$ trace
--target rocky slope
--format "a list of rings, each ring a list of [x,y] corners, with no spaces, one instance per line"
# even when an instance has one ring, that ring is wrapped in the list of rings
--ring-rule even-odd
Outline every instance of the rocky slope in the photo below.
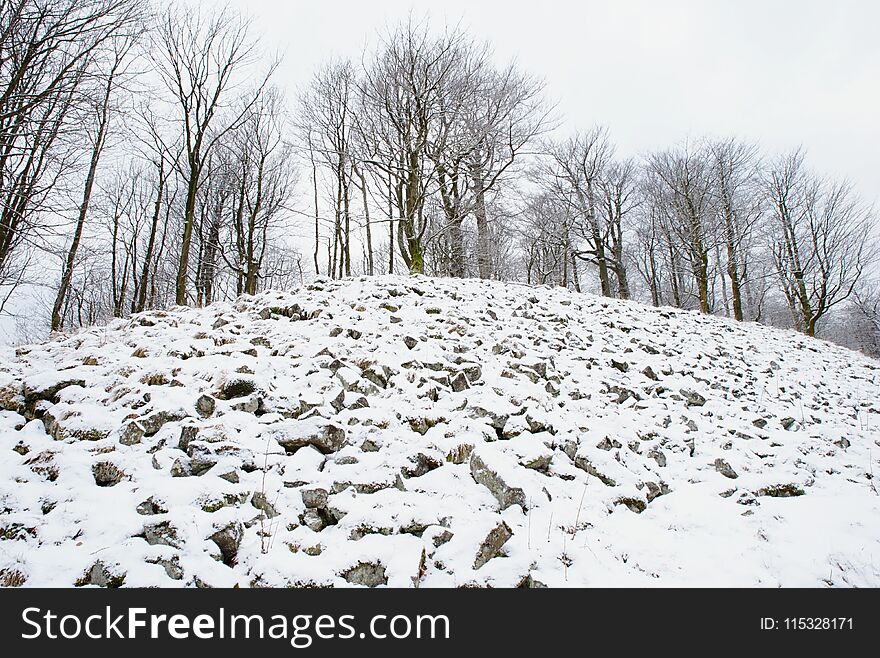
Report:
[[[0,572],[3,584],[35,586],[495,586],[697,585],[880,586],[880,500],[874,478],[880,471],[880,364],[858,354],[788,332],[551,289],[487,282],[384,277],[333,282],[322,279],[292,294],[269,293],[207,308],[152,312],[21,350],[0,371]]]

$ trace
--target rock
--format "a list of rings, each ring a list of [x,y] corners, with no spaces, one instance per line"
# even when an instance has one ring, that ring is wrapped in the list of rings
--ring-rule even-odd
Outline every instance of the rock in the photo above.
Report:
[[[200,416],[205,417],[210,417],[214,413],[216,406],[214,398],[208,395],[201,395],[196,402],[196,409]]]
[[[145,436],[145,430],[141,427],[139,423],[135,421],[131,421],[122,428],[119,441],[120,444],[129,446],[139,444]]]
[[[655,499],[670,492],[670,488],[664,483],[657,484],[649,481],[645,483],[647,490],[646,498],[648,503],[652,502]]]
[[[756,427],[760,429],[764,429],[767,425],[767,421],[763,418],[759,418],[759,419],[754,420],[752,424]]]
[[[509,486],[500,475],[489,467],[478,454],[472,454],[470,460],[470,471],[474,481],[486,487],[498,501],[501,511],[513,505],[520,505],[523,509],[527,509],[525,494],[521,488]]]
[[[406,466],[401,469],[402,476],[406,478],[417,478],[422,476],[433,470],[442,466],[442,462],[435,458],[423,453],[418,453],[415,458],[410,459],[412,466]]]
[[[461,392],[470,388],[469,381],[465,373],[459,372],[451,381],[451,387],[453,391],[457,392]]]
[[[798,422],[793,418],[787,417],[780,420],[781,426],[782,424],[783,429],[787,430],[791,430],[794,425]]]
[[[217,531],[208,538],[215,543],[220,550],[223,563],[229,566],[234,566],[236,562],[237,553],[243,537],[244,531],[242,524],[238,522],[234,522]]]
[[[49,401],[54,403],[58,402],[57,394],[62,390],[71,386],[77,386],[84,387],[86,383],[84,379],[74,378],[65,379],[63,378],[48,384],[40,385],[33,385],[25,383],[23,391],[25,402],[32,403],[41,400]]]
[[[152,497],[151,497],[138,505],[136,509],[137,513],[141,515],[155,515],[167,513],[168,510],[164,507]]]
[[[801,496],[805,494],[803,489],[793,484],[783,484],[779,485],[773,485],[762,488],[755,492],[755,495],[760,497],[763,496],[784,498]]]
[[[234,484],[238,484],[240,480],[238,473],[234,471],[230,471],[221,475],[217,476],[227,481]]]
[[[123,585],[126,577],[124,573],[120,574],[112,572],[103,562],[99,560],[93,564],[93,566],[86,571],[81,578],[76,581],[75,586],[80,587],[90,585],[107,588],[118,588]]]
[[[192,475],[192,472],[188,460],[176,459],[171,468],[170,473],[172,477],[188,477]]]
[[[650,366],[649,366],[642,370],[642,374],[649,379],[658,382],[659,378]]]
[[[411,350],[415,348],[419,341],[413,337],[407,336],[403,339],[407,348]]]
[[[387,585],[388,580],[384,565],[378,562],[359,562],[357,565],[343,572],[342,576],[348,583],[372,588],[381,585]]]
[[[443,545],[447,543],[452,539],[454,535],[451,531],[445,529],[433,537],[432,542],[435,548],[438,548]]]
[[[301,495],[303,503],[307,508],[316,509],[321,509],[326,508],[328,500],[328,490],[321,488],[317,488],[311,489],[302,490]]]
[[[188,414],[182,410],[159,410],[148,414],[138,419],[138,423],[143,428],[145,437],[150,437],[158,433],[164,425],[173,422],[178,422],[188,417]]]
[[[627,362],[623,362],[612,359],[610,362],[611,367],[616,369],[623,373],[627,373],[629,369],[629,365]]]
[[[519,588],[547,588],[546,584],[534,578],[531,573],[525,576],[519,583],[516,587]]]
[[[301,523],[315,532],[319,532],[324,529],[327,525],[325,516],[319,513],[319,511],[315,509],[308,509],[300,518]]]
[[[143,531],[143,535],[148,544],[153,545],[165,545],[180,549],[180,542],[177,535],[177,530],[167,521],[154,524],[145,525]]]
[[[474,447],[472,444],[460,444],[448,452],[446,456],[446,461],[455,464],[462,464],[469,460]]]
[[[280,514],[273,505],[269,502],[265,493],[263,492],[255,492],[252,497],[251,502],[252,506],[266,514],[266,517],[270,519],[279,516]]]
[[[679,392],[685,399],[687,406],[702,407],[706,403],[706,399],[700,394],[695,391],[688,389],[681,389]]]
[[[247,396],[255,392],[256,388],[255,384],[251,379],[241,378],[230,378],[222,385],[221,394],[222,399],[229,400]]]
[[[845,450],[851,446],[851,445],[850,441],[846,438],[844,437],[834,442],[834,444],[841,448]]]
[[[652,448],[646,455],[647,457],[655,460],[659,467],[665,467],[667,464],[667,459],[665,455],[662,451],[657,448]]]
[[[367,439],[363,441],[360,449],[364,452],[379,452],[379,446],[373,440]]]
[[[502,521],[488,534],[481,544],[477,552],[474,562],[473,569],[478,570],[481,568],[490,560],[496,556],[504,545],[514,534],[506,522]]]
[[[278,438],[278,443],[291,455],[301,448],[311,445],[323,453],[328,454],[336,452],[343,448],[347,443],[345,430],[337,425],[328,424],[319,432],[307,436],[295,437],[282,437]]]
[[[616,499],[615,504],[618,505],[624,505],[631,511],[637,514],[642,513],[647,507],[646,502],[638,498],[626,497]]]
[[[724,459],[718,458],[714,461],[715,470],[725,477],[731,479],[737,479],[738,475],[734,469]]]
[[[111,462],[104,461],[94,464],[92,468],[93,476],[96,484],[101,487],[109,487],[114,486],[120,482],[125,478],[125,473]]]
[[[170,559],[151,559],[145,560],[151,564],[155,564],[163,567],[167,576],[173,580],[182,580],[184,576],[184,571],[180,565],[178,556],[174,556]]]
[[[262,398],[258,396],[251,396],[241,401],[234,403],[231,408],[236,411],[253,414],[257,413],[260,409],[262,405]]]
[[[578,468],[597,478],[607,486],[612,487],[616,486],[616,482],[610,477],[600,472],[586,457],[580,456],[576,456],[574,460],[574,465]]]

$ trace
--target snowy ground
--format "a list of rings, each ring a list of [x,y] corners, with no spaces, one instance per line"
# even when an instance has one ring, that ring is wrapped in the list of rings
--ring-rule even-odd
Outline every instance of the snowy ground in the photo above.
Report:
[[[20,351],[0,370],[0,570],[7,585],[244,586],[330,585],[447,586],[880,586],[880,500],[874,475],[880,476],[880,364],[855,353],[789,332],[551,289],[487,282],[385,277],[334,282],[322,280],[295,294],[268,293],[228,305],[150,313]]]

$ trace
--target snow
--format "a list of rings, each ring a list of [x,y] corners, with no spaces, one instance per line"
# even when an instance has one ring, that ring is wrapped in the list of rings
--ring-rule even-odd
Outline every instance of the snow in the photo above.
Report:
[[[404,277],[379,277],[334,281],[321,279],[294,293],[270,292],[211,307],[153,312],[20,349],[0,366],[0,572],[24,576],[26,586],[82,585],[96,561],[129,586],[350,586],[345,575],[360,563],[379,565],[387,587],[510,586],[870,586],[880,586],[880,502],[874,474],[880,474],[880,364],[862,355],[791,332],[554,289],[488,282]],[[504,521],[513,533],[494,558],[475,569],[475,556],[491,531]],[[239,530],[241,539],[232,559],[225,559],[214,535]],[[93,468],[112,463],[122,475],[109,486],[97,486]],[[325,508],[307,509],[302,492],[320,488],[329,494]],[[132,422],[145,429],[130,446],[119,442]],[[204,394],[215,400],[214,414],[205,417],[195,403]],[[473,464],[483,463],[492,476],[480,484]],[[158,506],[146,515],[142,503],[151,499]]]

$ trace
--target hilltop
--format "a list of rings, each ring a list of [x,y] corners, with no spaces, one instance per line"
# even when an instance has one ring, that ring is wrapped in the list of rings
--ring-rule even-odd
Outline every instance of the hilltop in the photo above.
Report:
[[[791,332],[554,289],[493,282],[380,276],[340,281],[321,279],[293,293],[270,292],[204,308],[149,312],[19,350],[0,373],[0,568],[4,584],[34,586],[646,586],[880,586],[880,364],[860,354]]]

